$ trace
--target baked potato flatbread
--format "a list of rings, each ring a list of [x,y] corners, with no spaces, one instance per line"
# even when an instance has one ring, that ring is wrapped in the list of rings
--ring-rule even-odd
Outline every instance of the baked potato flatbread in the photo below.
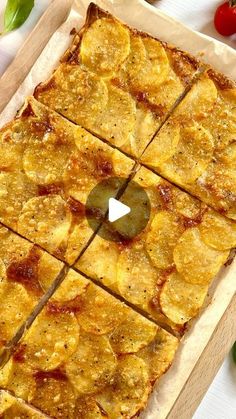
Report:
[[[178,339],[126,306],[82,276],[71,270],[61,285],[32,325],[8,362],[0,372],[0,387],[7,389],[51,417],[59,418],[119,418],[124,417],[131,418],[142,410],[154,383],[171,365],[178,343]]]

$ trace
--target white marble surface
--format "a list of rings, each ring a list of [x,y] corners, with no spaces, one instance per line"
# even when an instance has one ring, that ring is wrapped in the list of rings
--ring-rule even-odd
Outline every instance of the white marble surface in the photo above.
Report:
[[[193,29],[215,38],[230,45],[231,47],[236,48],[236,35],[228,38],[224,37],[217,33],[214,27],[213,20],[214,12],[218,5],[224,1],[222,0],[158,0],[156,1],[149,1],[149,3],[154,5],[160,9],[165,12],[170,16],[175,18]]]
[[[236,419],[236,367],[232,361],[231,355],[229,355],[222,366],[199,407],[194,416],[194,419]],[[150,2],[163,11],[194,29],[216,38],[224,42],[228,43],[231,47],[236,48],[236,36],[229,38],[224,38],[215,31],[212,21],[214,10],[221,1],[215,0],[159,0]],[[50,0],[36,0],[34,10],[29,18],[22,28],[12,33],[0,38],[0,76],[20,47],[29,32],[34,26],[42,12],[49,5]],[[2,21],[2,16],[6,0],[1,0],[0,5],[0,18]]]

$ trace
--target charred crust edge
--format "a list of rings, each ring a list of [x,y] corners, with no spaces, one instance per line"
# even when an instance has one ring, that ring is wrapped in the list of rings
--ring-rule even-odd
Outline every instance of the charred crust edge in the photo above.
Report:
[[[208,71],[207,69],[206,73],[211,80],[215,83],[220,90],[228,90],[235,89],[236,87],[236,82],[232,80],[225,75],[215,70],[211,67],[209,68],[208,66]]]

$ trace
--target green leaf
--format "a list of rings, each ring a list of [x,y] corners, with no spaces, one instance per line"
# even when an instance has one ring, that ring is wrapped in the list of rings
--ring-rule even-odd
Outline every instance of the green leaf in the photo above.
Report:
[[[26,21],[32,10],[34,6],[34,0],[8,0],[5,11],[4,18],[4,32],[2,33],[6,33],[18,28]]]
[[[232,349],[232,354],[234,362],[236,363],[236,342],[235,342]]]

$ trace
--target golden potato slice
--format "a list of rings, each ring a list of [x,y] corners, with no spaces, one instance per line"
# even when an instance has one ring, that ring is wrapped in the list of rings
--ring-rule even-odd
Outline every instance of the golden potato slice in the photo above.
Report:
[[[147,238],[145,243],[146,249],[153,264],[158,268],[165,269],[169,267],[173,264],[173,250],[177,243],[179,238],[183,232],[183,227],[180,222],[178,215],[171,213],[167,211],[161,211],[157,214],[156,214],[151,224],[150,230],[147,235]]]
[[[140,186],[144,187],[145,188],[157,188],[159,184],[163,183],[163,179],[161,178],[156,174],[142,166],[141,166],[139,170],[137,172],[134,178],[134,180],[138,182]]]
[[[75,410],[77,419],[104,419],[104,415],[103,415],[94,398],[87,396],[89,397],[81,397],[77,398]]]
[[[129,53],[130,47],[130,43],[129,30],[127,29],[118,22],[110,18],[102,18],[93,22],[89,28],[84,32],[81,43],[80,50],[81,62],[92,71],[102,76],[105,76],[116,71],[120,64],[125,60]]]
[[[38,419],[45,419],[45,415],[33,409],[29,406],[19,399],[17,399],[14,397],[9,393],[3,390],[0,390],[0,414],[3,419]]]
[[[77,132],[81,128],[77,127],[68,120],[66,120],[52,110],[52,107],[48,107],[48,102],[45,106],[34,98],[33,97],[29,97],[26,102],[27,106],[34,115],[35,116],[27,116],[27,118],[21,117],[22,125],[27,127],[27,133],[28,137],[24,138],[27,147],[41,145],[42,147],[53,146],[57,147],[59,152],[61,147],[66,151],[65,146],[67,146],[69,152],[71,147],[73,148]],[[25,112],[21,110],[20,117]]]
[[[219,210],[224,212],[230,218],[236,220],[236,203],[235,199],[236,191],[236,168],[228,167],[224,164],[218,161],[214,161],[208,166],[207,170],[199,180],[197,185],[197,192],[199,191],[205,200],[209,202],[212,206]]]
[[[37,317],[26,336],[24,343],[26,344],[25,357],[30,365],[34,368],[49,371],[54,369],[67,360],[75,351],[78,345],[79,339],[79,333],[80,329],[76,318],[74,314],[65,312],[54,312],[52,303]]]
[[[69,382],[65,374],[59,370],[55,370],[50,373],[36,372],[35,376],[36,386],[36,390],[35,395],[31,403],[36,407],[41,410],[46,414],[50,415],[50,417],[61,419],[75,419],[75,408],[76,398],[74,390],[72,386]]]
[[[27,317],[33,309],[34,305],[32,298],[28,294],[25,288],[21,284],[8,281],[5,279],[0,279],[0,302],[1,300],[0,309],[0,341],[6,341],[12,338],[21,324],[25,321]]]
[[[65,112],[71,112],[76,111],[72,120],[82,125],[92,117],[97,114],[106,106],[108,98],[107,86],[103,80],[97,77],[85,69],[79,66],[71,66],[63,63],[61,69],[63,74],[58,73],[58,80],[62,76],[63,83],[62,86],[64,93],[66,102],[64,102],[64,108],[66,107]],[[71,97],[67,94],[71,89]],[[72,97],[77,99],[76,101],[72,100]],[[57,86],[60,88],[60,81]],[[63,106],[62,102],[60,106]]]
[[[93,233],[93,232],[88,224],[88,222],[86,218],[82,219],[79,221],[79,219],[77,225],[75,225],[73,230],[70,235],[67,244],[67,248],[65,254],[65,258],[64,256],[65,261],[71,265],[75,262],[84,247],[88,242]]]
[[[158,277],[158,274],[156,270],[150,262],[145,250],[142,248],[135,247],[124,249],[120,254],[117,265],[117,285],[120,293],[125,299],[146,309],[150,300],[155,294],[155,289]]]
[[[103,109],[98,116],[92,123],[93,131],[112,143],[118,147],[120,147],[129,140],[131,135],[134,131],[136,119],[136,107],[135,102],[129,93],[126,92],[111,84],[107,86],[108,88],[108,99],[107,106],[103,108]],[[116,116],[119,115],[119,118]]]
[[[95,334],[96,335],[101,335],[106,334],[112,331],[120,322],[124,315],[124,311],[122,306],[119,301],[116,301],[113,297],[109,296],[106,292],[101,289],[90,283],[88,287],[86,292],[81,295],[81,301],[80,310],[77,314],[78,321],[81,326],[86,332]]]
[[[145,56],[141,55],[140,57],[141,65],[136,67],[137,72],[132,74],[131,81],[132,85],[138,91],[142,91],[146,90],[150,92],[155,91],[159,86],[166,78],[168,74],[169,68],[169,63],[168,58],[164,49],[160,42],[151,38],[152,37],[141,38],[145,49]]]
[[[222,150],[220,150],[217,154],[217,158],[229,167],[236,168],[236,142],[233,142],[230,144]],[[236,135],[236,128],[235,130],[235,137]]]
[[[77,149],[72,153],[64,170],[63,178],[66,184],[68,190],[68,194],[78,201],[79,201],[85,204],[89,193],[98,182],[114,174],[114,168],[112,156],[113,154],[113,150],[90,134],[81,129],[81,133],[77,136],[76,143]]]
[[[143,186],[146,188],[145,191],[147,193],[150,203],[150,210],[149,227],[150,225],[154,215],[159,211],[163,210],[166,206],[160,193],[159,192],[161,188],[162,190],[161,179],[158,177],[156,177],[156,182],[152,185]],[[153,174],[155,173],[150,172]],[[145,185],[145,180],[144,183]]]
[[[0,220],[10,226],[14,228],[18,218],[23,206],[30,198],[34,197],[37,193],[37,187],[28,180],[27,176],[22,173],[0,173]]]
[[[175,102],[183,92],[184,88],[182,83],[180,79],[172,69],[170,66],[166,79],[157,87],[153,90],[147,91],[147,97],[150,103],[153,105],[157,115],[161,117],[166,114],[169,109],[173,106]]]
[[[213,248],[219,250],[225,250],[230,249],[236,246],[236,223],[228,219],[213,211],[209,210],[204,216],[202,222],[199,226],[199,230],[201,235],[202,240],[208,245]]]
[[[113,149],[112,151],[112,155],[113,169],[115,176],[120,177],[127,178],[130,174],[130,173],[133,169],[134,165],[134,161],[132,159],[128,158],[122,153],[118,150],[117,149]],[[120,187],[122,182],[118,182]],[[107,146],[110,148],[112,147]]]
[[[8,228],[0,227],[0,239],[1,243],[0,250],[0,257],[4,262],[6,268],[14,261],[22,260],[28,256],[34,245],[23,239],[19,236],[11,232]],[[2,264],[1,267],[2,270]]]
[[[176,182],[181,184],[192,183],[203,173],[212,159],[214,147],[213,139],[209,132],[196,122],[192,122],[191,124],[187,124],[181,129],[180,138],[174,155],[168,160],[163,163],[161,167],[164,174],[171,179],[175,179]]]
[[[236,132],[236,112],[235,107],[232,111],[224,107],[225,103],[220,102],[219,107],[213,111],[209,122],[208,117],[205,123],[207,129],[209,125],[209,129],[213,137],[216,140],[215,145],[217,150],[224,150],[224,148],[229,149],[225,153],[225,158],[224,160],[229,162],[229,164],[232,164],[232,160],[235,153],[235,148],[233,145],[235,140]],[[223,119],[226,123],[221,124]]]
[[[71,213],[65,201],[58,195],[51,195],[49,196],[43,196],[32,198],[23,206],[22,211],[19,217],[18,226],[18,232],[24,236],[44,247],[50,252],[55,252],[62,244],[67,242],[70,227],[72,219]]]
[[[77,350],[66,364],[66,372],[72,385],[75,387],[79,394],[89,394],[98,391],[109,383],[113,375],[117,365],[116,357],[109,342],[109,339],[105,336],[97,336],[93,334],[81,333],[80,340]]]
[[[229,252],[215,250],[204,243],[201,239],[198,228],[191,228],[184,232],[174,250],[174,261],[178,271],[186,281],[192,284],[207,285],[214,277],[217,274],[221,267],[227,259]]]
[[[212,195],[211,199],[216,201],[219,200],[222,206],[226,205],[230,202],[235,204],[236,184],[236,167],[223,163],[218,160],[213,160],[211,164],[208,166],[207,170],[199,180],[198,184],[201,186],[205,186]]]
[[[0,259],[0,284],[5,281],[6,277],[6,268],[4,263],[2,259]],[[1,236],[1,231],[0,233],[0,238]]]
[[[34,379],[31,373],[27,369],[24,364],[18,361],[13,361],[13,360],[17,354],[13,354],[13,359],[11,358],[7,363],[0,371],[0,386],[4,387],[11,391],[19,397],[29,402],[31,401],[35,393],[36,388],[36,384]]]
[[[144,44],[141,37],[137,35],[133,34],[130,34],[130,49],[129,54],[127,58],[123,64],[121,70],[121,78],[125,77],[125,78],[128,82],[132,80],[134,77],[138,75],[146,59],[146,50],[144,46]]]
[[[73,270],[70,270],[60,286],[59,287],[55,292],[51,298],[59,302],[65,302],[73,300],[78,296],[82,295],[86,292],[89,285],[89,281],[82,277],[78,273]]]
[[[154,381],[160,377],[170,366],[174,358],[175,353],[178,347],[179,342],[177,338],[173,336],[164,330],[160,328],[159,329],[156,334],[155,338],[148,346],[144,348],[138,353],[139,357],[143,359],[146,363],[149,369],[149,373],[150,381]]]
[[[160,302],[161,308],[164,313],[169,319],[178,324],[183,324],[185,323],[195,316],[196,316],[199,310],[202,306],[208,290],[208,285],[203,285],[187,283],[178,273],[174,272],[167,279],[162,289],[160,296]]]
[[[59,273],[63,266],[62,262],[60,262],[56,259],[47,253],[46,252],[42,252],[38,264],[38,280],[41,287],[44,292],[46,292],[49,288]]]
[[[2,415],[4,414],[3,418],[5,419],[7,411],[10,407],[14,405],[14,398],[8,393],[2,390],[0,390],[0,414]],[[8,417],[9,419],[9,416]]]
[[[185,97],[177,108],[175,112],[176,115],[183,115],[185,119],[187,116],[191,120],[206,116],[206,114],[210,113],[214,106],[217,99],[217,89],[213,81],[207,77],[203,76],[194,84],[189,92]]]
[[[156,334],[157,328],[155,325],[139,315],[135,312],[131,311],[128,311],[124,319],[115,329],[112,333],[110,340],[112,347],[117,354],[134,353],[138,352],[142,348],[149,344],[154,338]]]
[[[176,152],[180,137],[180,128],[177,124],[172,125],[171,122],[167,122],[160,131],[156,138],[155,138],[147,149],[142,158],[143,162],[152,166],[157,167],[165,161],[172,157]]]
[[[111,419],[115,419],[123,417],[129,418],[134,416],[140,409],[144,407],[151,389],[149,379],[148,368],[145,362],[141,359],[134,355],[125,355],[119,358],[117,369],[113,381],[113,385],[102,391],[96,396],[96,399],[103,409]]]
[[[94,119],[107,104],[108,96],[107,88],[105,82],[94,75],[85,69],[78,65],[73,65],[62,63],[48,82],[42,85],[39,85],[35,92],[35,97],[47,106],[59,112],[78,124],[89,127],[92,119]]]
[[[14,418],[23,419],[45,419],[45,415],[37,411],[36,411],[23,403],[21,403],[18,401],[14,401],[12,406],[4,412],[4,419],[10,419]]]
[[[4,128],[0,134],[1,149],[0,162],[0,170],[3,171],[12,171],[21,170],[22,168],[22,156],[24,148],[25,147],[21,144],[23,143],[17,143],[13,138],[13,134],[12,129],[10,130],[6,130],[8,131],[4,132]]]
[[[119,250],[116,244],[108,241],[97,235],[82,256],[78,261],[76,265],[83,273],[96,279],[103,283],[105,285],[113,289],[116,285],[117,263],[119,255]],[[98,258],[98,254],[102,254],[102,258]]]
[[[236,133],[236,110],[235,106],[236,98],[236,89],[218,89],[218,97],[216,102],[214,108],[211,113],[207,114],[207,117],[204,122],[204,126],[210,131],[212,135],[215,140],[215,146],[217,151],[223,151],[225,147],[229,146],[232,142],[233,145],[235,139]],[[224,123],[221,123],[223,119]]]
[[[11,358],[10,361],[8,361],[6,365],[2,366],[1,365],[0,374],[0,387],[6,387],[8,381],[11,374],[13,364],[13,360]]]
[[[231,88],[223,89],[219,91],[221,97],[225,104],[229,105],[229,106],[232,110],[235,115],[235,108],[236,92],[236,88],[231,86]]]
[[[43,144],[45,145],[35,143],[31,145],[25,150],[23,158],[23,164],[24,170],[29,179],[34,183],[43,185],[50,184],[57,182],[61,182],[63,179],[63,170],[65,169],[69,156],[72,152],[72,148],[69,147],[68,144]]]
[[[139,157],[147,145],[154,135],[161,121],[149,110],[145,107],[139,106],[136,113],[136,121],[135,125],[134,132],[130,139],[131,149],[134,156]]]
[[[172,196],[171,197],[173,201],[173,207],[177,212],[185,217],[192,219],[194,219],[198,217],[203,210],[205,205],[202,202],[190,195],[177,188],[172,188],[171,192]]]

